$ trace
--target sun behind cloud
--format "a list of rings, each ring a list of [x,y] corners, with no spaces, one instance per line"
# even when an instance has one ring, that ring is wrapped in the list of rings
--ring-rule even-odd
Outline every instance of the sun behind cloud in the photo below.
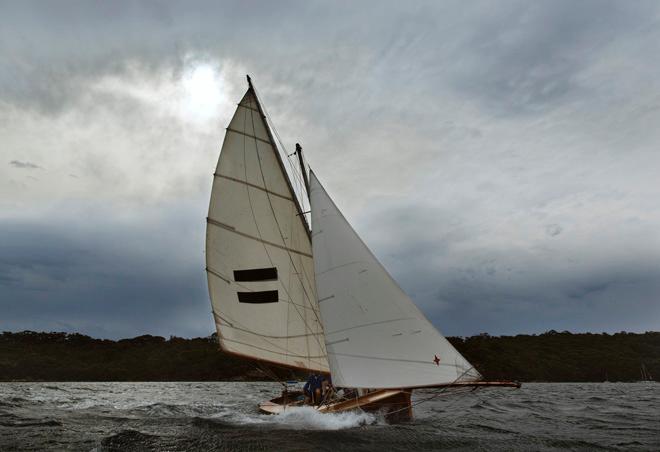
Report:
[[[213,65],[209,63],[200,63],[189,68],[184,72],[181,81],[185,94],[182,100],[181,107],[182,116],[189,120],[203,122],[213,119],[218,117],[220,110],[227,102],[226,84],[222,73]]]

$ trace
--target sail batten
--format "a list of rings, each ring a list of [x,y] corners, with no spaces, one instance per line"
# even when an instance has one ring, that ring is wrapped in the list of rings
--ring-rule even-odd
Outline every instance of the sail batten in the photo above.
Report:
[[[250,85],[226,130],[225,137],[215,173],[207,222],[206,256],[209,291],[221,349],[229,353],[291,368],[328,372],[327,357],[315,288],[311,243],[305,218],[301,218],[299,205],[254,91]]]
[[[335,385],[347,387],[380,388],[406,388],[430,386],[477,380],[482,377],[435,328],[396,283],[352,228],[312,172],[310,176],[310,198],[314,232],[312,236],[316,286],[319,298],[324,301],[319,303],[324,328],[329,364]]]

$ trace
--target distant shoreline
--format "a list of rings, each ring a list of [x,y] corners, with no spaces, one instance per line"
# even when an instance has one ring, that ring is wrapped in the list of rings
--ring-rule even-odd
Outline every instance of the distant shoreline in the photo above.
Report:
[[[7,332],[0,334],[0,382],[11,383],[112,382],[224,382],[273,381],[253,363],[219,352],[215,335],[204,338],[185,339],[176,337],[165,338],[150,335],[118,340],[96,339],[80,334],[25,332],[15,333]],[[485,334],[466,338],[450,337],[450,341],[488,380],[512,380],[537,383],[636,382],[642,380],[640,369],[644,366],[646,372],[656,379],[660,378],[660,332],[600,334],[550,331],[539,335],[493,336]],[[282,379],[304,379],[306,374],[285,369],[271,369]]]

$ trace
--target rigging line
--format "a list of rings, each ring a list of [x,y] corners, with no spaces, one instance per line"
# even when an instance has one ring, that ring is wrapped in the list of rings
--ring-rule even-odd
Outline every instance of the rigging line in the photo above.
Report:
[[[288,249],[284,246],[271,242],[265,240],[261,237],[256,237],[236,229],[234,226],[228,225],[212,218],[207,217],[207,223],[211,224],[215,226],[219,227],[244,237],[250,239],[260,242],[263,244],[271,246],[285,250],[289,252],[304,255],[307,257],[312,258],[312,255],[301,251],[300,250]]]
[[[328,335],[332,335],[340,332],[344,332],[353,329],[361,328],[376,325],[395,322],[405,320],[413,320],[418,319],[415,317],[406,317],[402,318],[392,319],[387,320],[372,322],[345,328],[337,330],[331,332],[327,332]]]
[[[302,275],[310,288],[315,288],[315,284],[312,281],[306,270],[305,266],[301,264]],[[293,210],[291,211],[292,215],[291,218],[293,218]],[[291,222],[291,226],[293,229],[293,222]],[[321,321],[320,320],[317,314],[317,320]],[[305,290],[305,295],[309,296]],[[297,268],[296,271],[298,271]],[[279,223],[278,226],[279,228]]]
[[[260,371],[268,377],[270,378],[281,385],[286,389],[286,383],[281,380],[275,373],[275,372],[264,365],[260,362],[259,361],[255,362],[249,362],[259,371]]]
[[[293,194],[299,204],[300,204],[301,212],[304,211],[302,205],[304,201],[304,197],[300,196],[298,192],[302,193],[304,192],[303,187],[304,185],[301,181],[300,175],[296,172],[295,167],[289,157],[286,161],[289,165],[288,169],[284,163],[284,159],[280,159],[282,163],[282,167],[287,176],[287,179],[291,180],[290,176],[295,176],[294,182],[298,184],[296,188],[289,184],[290,188],[293,190]],[[276,143],[272,139],[272,135],[271,131],[277,134],[277,131],[272,124],[269,124],[268,120],[270,117],[265,109],[265,106],[259,104],[259,96],[255,87],[251,84],[257,108],[249,108],[253,111],[257,111],[264,122],[264,125],[269,135],[270,143],[279,157],[281,154]],[[280,143],[286,154],[286,148],[278,136]],[[305,225],[306,230],[309,225],[303,217],[303,222]],[[251,103],[252,99],[250,97],[247,101]],[[263,112],[259,108],[263,108]]]
[[[307,357],[300,355],[301,358],[306,358],[308,362],[312,363],[318,367],[318,368],[323,369],[327,365],[324,363],[319,363],[313,360],[309,355]],[[277,349],[281,349],[283,348],[262,337],[262,341]],[[246,141],[244,140],[243,150],[244,156],[244,163],[246,169],[248,167],[245,165],[246,159]],[[253,218],[255,218],[254,212],[251,203],[251,199],[249,195],[249,190],[248,192],[248,198],[252,210]],[[272,265],[272,260],[269,255],[267,249],[265,249],[267,255]],[[272,353],[279,353],[274,351],[266,349],[262,350],[269,351]],[[244,327],[246,326],[238,322],[233,322]],[[246,119],[244,115],[244,129],[246,124],[245,125]],[[219,316],[219,314],[214,311],[214,314]],[[327,355],[322,357],[327,359]],[[285,290],[286,292],[286,287],[283,287]],[[227,322],[229,320],[223,319]],[[244,345],[249,345],[248,343]],[[258,224],[257,229],[258,231]]]
[[[287,152],[286,147],[274,126],[272,120],[263,103],[260,103],[261,109],[263,113],[265,125],[268,129],[269,127],[275,135],[284,152],[285,156],[289,153]],[[294,175],[296,175],[299,179],[299,177],[295,171],[295,167],[292,163],[290,159],[286,159],[288,160]],[[259,102],[259,95],[255,87],[252,85],[255,97],[257,102]],[[273,143],[273,144],[277,151],[277,144]],[[297,181],[300,183],[300,180]],[[299,189],[302,191],[302,188]]]
[[[340,268],[356,264],[371,264],[367,261],[353,261],[334,266],[326,269],[318,273],[318,275],[321,275]]]
[[[270,353],[285,356],[291,356],[295,358],[299,358],[304,359],[311,363],[322,364],[314,360],[321,358],[325,358],[325,355],[318,355],[314,356],[291,354],[290,355],[286,352],[280,352],[261,347],[255,345],[224,337],[223,337],[222,341],[226,341],[235,343],[250,347]],[[285,365],[287,363],[282,363]]]
[[[413,407],[421,404],[431,400],[437,397],[444,392],[450,387],[449,385],[441,388],[436,394],[429,398],[418,401],[414,404],[412,404],[408,407],[407,407],[391,412],[386,413],[389,415],[394,414],[400,412],[404,410],[412,409]],[[451,384],[457,383],[460,379],[474,368],[474,366],[472,366],[455,379]]]
[[[288,236],[290,237],[292,245],[300,246],[300,238],[298,234],[296,234],[296,229],[294,228],[295,216],[300,215],[292,209],[290,209],[289,220],[289,225]],[[293,290],[292,285],[294,281],[293,274],[294,272],[300,284],[304,284],[299,275],[296,268],[292,264],[291,260],[289,263],[289,286],[290,290]],[[310,348],[309,338],[305,337],[305,345],[309,355],[310,353],[311,355]],[[290,321],[290,310],[287,308],[287,335]],[[301,208],[303,212],[305,208],[304,200],[301,196],[300,201]],[[303,263],[299,262],[301,269],[305,269]],[[303,311],[305,315],[305,323],[307,319],[307,311]],[[288,162],[291,166],[291,161],[288,155],[287,158]],[[299,186],[299,182],[296,176],[296,185]],[[321,349],[323,353],[327,353],[325,350]],[[294,175],[298,175],[297,174],[294,170]],[[321,335],[324,335],[321,330]],[[303,298],[303,304],[304,302],[304,296]]]
[[[234,182],[244,184],[256,189],[263,191],[268,192],[268,190],[264,188],[246,181],[242,180],[218,173],[214,173],[215,177],[223,178]],[[293,199],[287,196],[276,193],[271,191],[270,193],[281,198],[289,201],[293,201]]]
[[[273,378],[273,375],[270,374],[260,367],[258,362],[254,362],[248,361],[251,366],[256,370],[272,380],[282,385],[286,385],[278,378]]]
[[[268,199],[274,219],[276,223],[281,237],[284,242],[284,236],[283,234],[273,206],[271,201],[268,196]],[[305,269],[305,266],[301,263],[300,268],[301,266],[302,273],[308,285],[313,289],[313,285]],[[301,280],[303,292],[311,306],[311,298],[304,285]],[[289,254],[291,264],[299,276],[301,274],[296,267],[293,257]],[[319,315],[314,308],[314,314],[316,318],[317,323],[321,326]],[[301,317],[306,326],[309,328],[309,324],[307,323],[306,318]],[[260,170],[262,173],[262,179],[263,177],[263,168],[259,159]],[[323,349],[323,345],[319,342],[318,345]],[[292,236],[291,231],[289,231],[289,235]],[[252,116],[252,121],[254,121],[253,114]],[[293,222],[291,226],[293,229]]]
[[[292,273],[295,272],[295,268],[292,269],[291,263],[289,261],[288,286],[289,291],[293,291],[292,285],[293,281]],[[287,335],[289,335],[290,317],[291,309],[287,307],[286,316],[286,321]],[[290,221],[290,225],[289,236],[291,240],[291,245],[294,244],[293,223],[294,222]],[[307,338],[305,338],[305,343],[308,354],[311,354],[309,350],[309,342]],[[286,347],[288,352],[289,348],[289,340],[287,339]],[[296,243],[296,247],[300,244]],[[291,215],[290,216],[290,220],[292,220]],[[304,304],[304,298],[303,301]]]
[[[296,186],[294,190],[294,196],[296,196],[300,202],[301,212],[305,212],[305,200],[307,200],[307,204],[310,205],[307,195],[304,182],[302,179],[301,174],[296,170],[297,166],[292,160],[289,154],[276,129],[269,114],[266,109],[265,105],[261,105],[264,115],[265,127],[271,129],[277,138],[287,157],[286,160],[289,166],[287,173],[292,175]],[[255,87],[253,87],[256,102],[259,102],[259,95]],[[311,281],[304,271],[308,283],[311,287]],[[276,152],[278,153],[277,144],[273,143]],[[311,220],[310,223],[304,222],[311,227]],[[304,172],[304,167],[299,170]]]
[[[289,254],[290,268],[293,267],[295,273],[301,285],[301,289],[303,292],[303,299],[309,304],[316,322],[315,329],[311,326],[306,316],[307,312],[303,315],[298,311],[297,313],[300,318],[307,329],[311,331],[318,331],[322,333],[322,326],[317,309],[312,304],[310,295],[307,291],[304,281],[300,277],[301,273],[307,283],[312,289],[313,287],[305,269],[305,265],[301,262],[299,262],[299,268],[294,261],[293,255]],[[318,348],[324,352],[326,352],[324,342],[320,337],[315,336],[314,339]],[[276,220],[280,234],[282,234],[281,228],[279,224]],[[293,235],[290,230],[289,235],[294,239]],[[293,210],[291,210],[290,219],[293,215]],[[308,348],[309,346],[308,337],[306,341]],[[275,215],[274,210],[271,205],[274,217]],[[293,221],[290,226],[293,228]]]
[[[270,198],[268,198],[269,203],[276,223],[278,227],[278,231],[284,243],[286,243],[284,240],[280,225],[271,202]],[[304,265],[302,265],[303,273],[308,285],[313,289],[313,285],[309,277],[304,270]],[[265,181],[263,174],[263,168],[260,161],[262,160],[258,159],[261,174],[264,182],[264,186],[266,186]],[[252,124],[254,129],[254,114],[250,112]],[[308,299],[311,299],[308,294],[303,285],[303,290]],[[255,89],[255,102],[258,102],[258,95]],[[275,152],[278,152],[275,144],[271,143]],[[292,265],[296,268],[293,261],[292,256],[290,256]],[[264,113],[267,113],[264,106],[262,105],[262,109],[264,109]],[[318,315],[317,316],[317,320],[320,322]],[[269,124],[264,124],[267,126]],[[251,102],[251,98],[249,101]],[[296,269],[296,273],[298,270]]]
[[[273,205],[268,192],[265,193],[268,200],[274,220],[283,243],[286,245],[286,241],[283,234]],[[264,185],[266,188],[266,181],[264,175],[260,157],[259,158],[258,146],[255,139],[255,146],[257,150],[257,160]],[[309,330],[314,331],[309,325],[305,316],[301,315],[299,311],[296,309],[297,313],[300,317],[304,324]],[[312,299],[307,292],[302,281],[300,281],[303,292],[307,297],[308,301]],[[290,252],[287,251],[290,262],[294,269],[298,272]],[[320,350],[326,349],[317,336],[315,338]],[[254,121],[254,114],[251,110],[250,113],[253,130],[255,126]],[[315,311],[314,312],[318,325],[322,325],[319,317]],[[254,218],[254,212],[249,195],[248,197]],[[292,298],[287,289],[285,289],[288,297]],[[274,267],[269,253],[267,252],[268,257]],[[261,236],[258,227],[257,230]],[[305,267],[301,263],[301,267]],[[256,216],[255,218],[255,225],[256,223]]]
[[[262,244],[271,266],[275,266],[266,246],[263,242],[263,238],[257,221],[249,190],[249,189],[246,185],[246,189],[248,201],[258,235],[262,241]],[[246,160],[247,151],[246,147],[247,143],[247,137],[244,136],[243,143],[244,176],[247,181],[247,158]],[[258,152],[257,140],[255,140],[255,144],[257,161],[259,161],[259,165],[261,165]],[[243,128],[245,131],[247,120],[247,114],[244,114]],[[264,339],[264,341],[277,348],[282,348]],[[284,285],[281,285],[285,291],[287,296],[291,299],[290,295],[287,291]],[[254,131],[254,121],[252,117],[252,125]],[[262,172],[262,178],[264,181],[264,188],[265,186],[265,180]],[[252,116],[252,111],[249,112]],[[289,255],[291,254],[287,251]]]
[[[231,326],[232,324],[239,325],[245,329],[246,331],[249,330],[246,326],[240,322],[234,320],[230,320],[223,318],[220,314],[215,311],[215,308],[212,304],[212,311],[214,316],[216,316]],[[270,341],[262,337],[262,341],[276,348],[279,348],[286,351],[287,350]],[[235,283],[239,286],[249,291],[254,291],[253,289],[247,288],[239,283]],[[297,304],[286,300],[283,300],[289,302],[287,303]],[[303,307],[305,306],[300,306]]]
[[[216,312],[213,309],[213,315],[231,326],[234,324],[243,327],[247,330],[246,326],[240,322],[229,319]],[[274,347],[274,348],[278,348],[282,350],[286,350],[280,346],[266,339],[261,339],[266,343]],[[276,351],[266,349],[255,346],[252,347],[259,348],[262,350],[268,351],[272,353],[276,353],[283,354]],[[230,340],[232,339],[227,339],[223,337],[222,340]],[[233,341],[234,342],[242,343],[243,342]],[[244,345],[250,345],[249,343]]]
[[[246,333],[265,338],[276,339],[285,339],[305,337],[314,335],[323,334],[321,333],[315,333],[281,336],[276,336],[268,335],[257,333],[251,330],[238,327],[233,325],[228,321],[219,315],[215,313],[213,313],[216,318],[226,326]]]
[[[389,358],[364,355],[359,355],[342,353],[326,352],[329,354],[340,356],[344,356],[358,358],[376,360],[397,362],[412,363],[427,364],[432,366],[436,366],[432,361],[428,361],[405,359]],[[455,364],[440,363],[436,365],[441,366],[456,368]]]
[[[301,201],[303,201],[307,198],[304,195],[306,191],[304,183],[304,179],[302,179],[302,174],[298,172],[304,171],[304,167],[302,168],[298,168],[298,163],[289,156],[287,156],[287,160],[289,164],[294,172],[294,176],[298,185],[298,189],[300,190]]]
[[[276,216],[272,202],[268,193],[266,193],[269,204],[281,238],[284,244],[286,243]],[[264,185],[266,188],[266,183],[259,153],[258,145],[255,139],[256,155]],[[261,238],[261,233],[256,220],[256,216],[250,195],[248,191],[248,200],[258,234]],[[294,305],[294,308],[308,330],[315,331],[307,324],[306,319]],[[246,148],[246,139],[244,139],[244,166],[247,179]],[[275,266],[269,252],[264,246],[265,252],[272,266]],[[254,121],[254,114],[252,110],[250,110],[250,114],[253,130],[255,126]],[[282,286],[290,300],[292,298],[286,287],[283,284]],[[318,338],[316,338],[320,350],[326,351],[325,350]],[[291,262],[293,263],[293,259],[290,252],[287,249],[287,253]],[[309,300],[309,295],[307,294],[303,283],[301,285]],[[244,124],[247,120],[247,113],[244,117]],[[318,315],[314,312],[319,322]],[[248,99],[251,105],[252,100]]]
[[[276,339],[280,340],[285,339],[289,339],[299,337],[312,336],[316,334],[324,334],[322,333],[294,334],[293,336],[271,336],[267,334],[263,334],[257,333],[252,330],[248,328],[242,328],[237,326],[239,323],[234,324],[216,312],[212,311],[213,315],[217,321],[216,323],[220,323],[228,328],[232,328],[239,331],[261,337],[266,337],[270,339]]]
[[[297,177],[297,181],[299,184],[299,189],[301,193],[304,193],[304,184],[300,177],[295,170],[295,166],[291,160],[288,156],[288,152],[286,147],[283,142],[278,132],[273,123],[272,119],[269,114],[264,104],[260,102],[263,113],[265,117],[266,127],[270,127],[277,139],[285,154],[286,155],[294,175]],[[256,87],[252,85],[253,90],[258,103],[260,97],[261,97],[256,89]],[[277,145],[274,146],[277,148]]]
[[[219,338],[223,341],[227,341],[236,343],[248,346],[257,349],[271,353],[281,355],[287,356],[288,350],[262,337],[262,341],[276,349],[282,350],[283,352],[278,351],[265,348],[224,337]],[[326,355],[315,356],[305,355],[292,355],[290,356],[301,358],[305,358],[311,363],[315,363],[321,368],[325,367],[325,364],[314,360],[317,358],[326,358]],[[218,312],[213,311],[214,316],[216,316],[225,322],[230,324],[233,323],[237,325],[246,326],[236,321],[231,321],[217,313]]]
[[[265,109],[265,106],[260,105],[264,112],[263,119],[265,123],[265,127],[269,127],[277,136],[280,142],[286,153],[286,148],[281,140],[277,131],[272,123],[272,118],[269,125],[268,120],[270,117],[268,113]],[[295,170],[295,166],[290,158],[286,158],[289,164],[292,171],[287,171],[295,176],[295,181],[299,184],[301,193],[304,193],[302,186],[305,184],[301,181],[301,177]],[[311,288],[315,287],[314,286],[311,281],[309,276],[306,271],[304,265],[301,264],[302,274],[310,287]],[[311,299],[308,293],[303,284],[303,291],[311,307]],[[318,324],[322,325],[319,317],[319,313],[314,309],[314,315]],[[254,87],[253,87],[255,99],[255,102],[259,103],[258,97],[259,97],[258,93]],[[252,113],[252,111],[260,111],[257,109],[251,108],[251,117],[254,126],[254,116]],[[278,151],[276,143],[271,143],[275,152],[279,152]],[[303,206],[306,198],[303,196],[299,198]],[[306,319],[302,319],[307,328],[309,328],[309,324],[307,323]],[[319,347],[323,350],[324,348],[324,344],[318,343]],[[295,269],[295,265],[293,262],[292,256],[290,256],[291,262]],[[248,102],[252,103],[252,99],[248,99]],[[281,231],[278,223],[278,229]],[[294,196],[298,194],[294,192]],[[261,166],[260,160],[259,162],[260,166]]]

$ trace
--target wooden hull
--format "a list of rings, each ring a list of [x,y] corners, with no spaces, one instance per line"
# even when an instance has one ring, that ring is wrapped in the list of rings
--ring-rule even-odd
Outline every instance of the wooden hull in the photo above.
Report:
[[[404,389],[384,389],[374,390],[361,396],[342,400],[313,407],[318,411],[324,413],[332,413],[357,410],[382,413],[388,422],[398,422],[411,420],[413,416],[412,411],[411,396],[413,388]],[[305,406],[303,402],[303,391],[290,391],[283,393],[280,397],[261,403],[258,408],[262,413],[271,414],[280,414],[293,407]],[[425,387],[429,388],[471,388],[475,390],[485,387],[502,387],[521,388],[521,383],[509,381],[475,381],[473,382],[461,382]]]
[[[388,422],[400,422],[412,419],[411,390],[393,389],[384,389],[374,391],[358,397],[313,407],[318,411],[324,413],[334,413],[359,410],[382,413]],[[297,391],[288,393],[259,405],[260,412],[268,414],[280,414],[293,407],[304,406],[300,399],[302,393]]]

